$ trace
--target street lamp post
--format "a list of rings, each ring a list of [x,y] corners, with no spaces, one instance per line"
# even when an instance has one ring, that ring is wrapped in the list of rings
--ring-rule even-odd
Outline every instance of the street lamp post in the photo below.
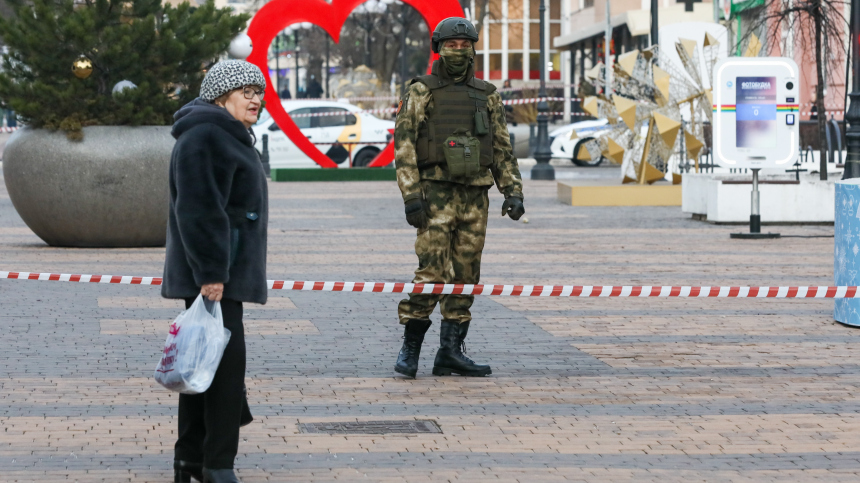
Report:
[[[650,31],[651,43],[653,45],[658,45],[659,41],[659,30],[658,11],[658,0],[651,0],[651,33]]]
[[[401,87],[400,94],[402,99],[405,93],[407,81],[407,68],[406,70],[407,55],[406,48],[407,50],[406,33],[407,35],[405,19],[400,36],[400,75]]]
[[[860,44],[860,0],[851,0],[851,11],[852,19],[851,23],[852,77],[852,91],[849,95],[850,99],[850,105],[845,114],[844,119],[847,126],[846,133],[847,155],[842,179],[860,178]]]
[[[281,34],[278,34],[275,39],[275,49],[276,65],[275,88],[279,96],[281,91],[280,88],[280,55],[281,41],[280,43]]]
[[[325,80],[326,85],[325,90],[325,94],[326,98],[332,98],[330,91],[330,38],[326,35],[326,60],[325,67],[326,71]]]
[[[540,22],[540,59],[539,63],[540,71],[540,83],[537,124],[538,124],[537,143],[537,148],[534,155],[536,162],[537,162],[531,171],[531,179],[538,180],[555,180],[555,174],[554,169],[549,163],[551,158],[551,154],[548,136],[548,114],[549,108],[546,98],[546,74],[547,68],[545,30],[545,0],[540,0],[539,8]]]
[[[293,98],[298,100],[299,96],[299,82],[300,78],[299,69],[299,53],[300,49],[299,44],[299,40],[298,27],[294,32],[294,52],[295,62],[296,80],[294,88],[294,93]]]

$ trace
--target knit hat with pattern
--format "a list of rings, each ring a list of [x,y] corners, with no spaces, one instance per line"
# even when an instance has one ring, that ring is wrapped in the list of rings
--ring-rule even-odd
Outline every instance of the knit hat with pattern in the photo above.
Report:
[[[211,102],[222,95],[239,88],[249,85],[258,86],[265,90],[266,82],[259,68],[255,65],[243,60],[226,60],[217,63],[208,71],[202,83],[199,97],[206,101]]]

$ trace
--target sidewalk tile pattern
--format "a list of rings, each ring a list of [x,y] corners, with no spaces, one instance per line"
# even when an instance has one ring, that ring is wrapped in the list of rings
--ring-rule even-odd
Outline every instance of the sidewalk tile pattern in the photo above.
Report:
[[[255,421],[243,429],[236,466],[244,482],[372,482],[771,481],[856,481],[860,475],[860,392],[860,333],[832,322],[832,300],[692,299],[584,299],[477,297],[467,349],[470,357],[493,364],[493,376],[475,379],[431,376],[432,361],[439,334],[436,322],[427,334],[417,380],[403,379],[392,370],[403,332],[396,319],[397,294],[273,292],[267,306],[247,305],[248,392]],[[169,325],[182,303],[160,299],[158,287],[124,286],[0,280],[0,358],[0,481],[170,482],[177,398],[150,379]],[[619,285],[826,285],[832,284],[833,238],[787,238],[757,241],[729,240],[731,228],[691,221],[676,208],[589,208],[558,205],[553,183],[526,181],[527,224],[496,216],[502,198],[494,193],[482,274],[485,283]],[[395,183],[273,183],[268,279],[408,282],[415,267],[414,231],[405,224]],[[23,225],[0,182],[0,258],[4,270],[160,276],[164,249],[67,249],[47,247]],[[368,421],[435,421],[441,433],[378,434],[302,433],[301,424],[349,426]],[[779,227],[783,235],[833,235],[832,226]]]

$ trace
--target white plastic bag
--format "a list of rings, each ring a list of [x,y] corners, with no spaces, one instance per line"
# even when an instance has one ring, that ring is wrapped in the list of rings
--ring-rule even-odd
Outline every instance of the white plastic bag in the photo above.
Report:
[[[160,361],[154,373],[155,380],[167,389],[185,394],[197,394],[205,392],[211,384],[231,334],[229,330],[223,327],[223,321],[220,303],[206,300],[199,294],[191,307],[181,313],[170,326],[169,332]]]

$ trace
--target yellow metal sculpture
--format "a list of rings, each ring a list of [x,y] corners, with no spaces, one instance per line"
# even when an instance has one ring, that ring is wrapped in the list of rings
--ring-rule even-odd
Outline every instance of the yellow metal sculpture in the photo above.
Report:
[[[589,91],[603,93],[583,99],[582,108],[594,117],[607,119],[611,127],[588,142],[580,144],[577,159],[597,161],[601,156],[622,165],[623,181],[649,184],[667,177],[671,171],[673,183],[680,183],[681,167],[692,160],[698,172],[698,155],[705,144],[703,123],[712,119],[712,92],[705,87],[699,67],[701,54],[706,68],[705,74],[711,77],[718,57],[719,42],[711,35],[706,33],[701,43],[687,39],[681,39],[674,44],[683,69],[669,59],[661,60],[658,46],[653,46],[643,51],[635,50],[620,56],[613,69],[612,96],[607,96],[603,72],[606,67],[601,63],[587,72],[585,82],[589,84]]]

